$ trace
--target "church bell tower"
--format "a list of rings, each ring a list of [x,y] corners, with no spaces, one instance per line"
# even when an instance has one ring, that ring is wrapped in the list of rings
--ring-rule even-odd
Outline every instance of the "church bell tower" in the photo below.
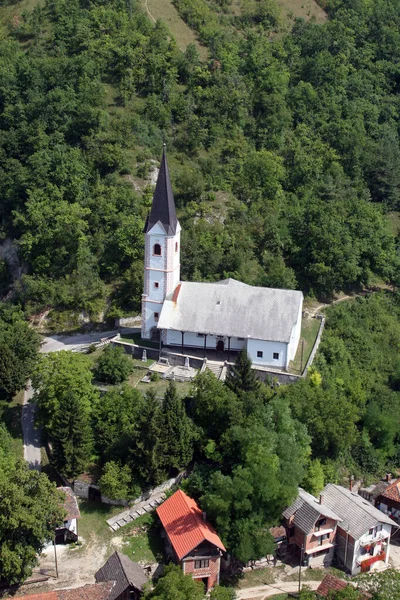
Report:
[[[144,228],[145,238],[144,287],[142,298],[142,323],[141,336],[145,339],[150,339],[153,331],[157,326],[158,321],[166,296],[174,291],[180,280],[180,235],[181,227],[177,219],[174,199],[170,180],[166,154],[165,143],[151,209]]]

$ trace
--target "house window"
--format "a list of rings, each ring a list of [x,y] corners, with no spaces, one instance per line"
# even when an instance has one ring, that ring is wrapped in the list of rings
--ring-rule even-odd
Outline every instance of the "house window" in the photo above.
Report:
[[[161,245],[157,243],[156,243],[153,248],[153,255],[157,256],[161,256],[162,252]]]
[[[294,537],[295,533],[295,527],[290,527],[288,532],[289,538],[290,538]]]
[[[263,351],[257,351],[257,358],[263,358]]]
[[[278,360],[279,358],[279,353],[275,352],[273,354],[273,358],[274,360]]]
[[[194,564],[194,568],[197,569],[201,569],[209,567],[209,559],[203,559],[199,560],[195,560]]]
[[[326,518],[322,518],[317,521],[315,528],[316,531],[319,531],[322,526],[326,525]]]
[[[373,536],[375,532],[375,528],[371,528],[370,530],[369,528],[369,535],[372,536]]]
[[[154,288],[158,289],[159,287],[159,282],[154,282]]]
[[[324,534],[320,536],[318,543],[318,545],[323,545],[324,541],[329,539],[329,534]]]
[[[175,251],[177,254],[178,250],[178,242],[176,242],[175,245]]]
[[[157,312],[155,312],[154,315],[154,320],[157,321],[158,321],[159,317],[159,313]]]

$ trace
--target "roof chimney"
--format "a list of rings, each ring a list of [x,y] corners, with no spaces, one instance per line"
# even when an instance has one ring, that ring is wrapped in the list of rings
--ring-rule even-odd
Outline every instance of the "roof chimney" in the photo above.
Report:
[[[202,512],[203,521],[205,522],[207,519],[207,515],[205,511]]]
[[[323,502],[324,496],[322,492],[321,491],[319,498],[319,504],[323,504]]]
[[[392,474],[390,473],[386,473],[386,474],[385,478],[386,482],[390,482],[392,478]]]
[[[350,475],[349,480],[349,489],[351,492],[353,488],[353,484],[354,476],[352,475]]]

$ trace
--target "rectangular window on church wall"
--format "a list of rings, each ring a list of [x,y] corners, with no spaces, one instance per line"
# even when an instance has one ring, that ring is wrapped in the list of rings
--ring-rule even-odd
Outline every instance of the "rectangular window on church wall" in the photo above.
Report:
[[[154,288],[159,288],[159,282],[154,282]]]
[[[159,313],[157,311],[156,313],[155,311],[154,316],[155,321],[158,321],[159,317]]]
[[[279,360],[279,353],[275,352],[273,354],[273,359],[275,360]]]
[[[201,333],[197,333],[197,337],[204,338],[205,334]]]
[[[263,351],[257,351],[257,356],[258,358],[262,358],[263,356]]]

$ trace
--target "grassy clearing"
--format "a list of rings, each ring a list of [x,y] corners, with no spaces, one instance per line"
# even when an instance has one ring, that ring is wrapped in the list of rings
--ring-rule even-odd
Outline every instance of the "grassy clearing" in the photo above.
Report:
[[[20,16],[26,11],[30,11],[34,9],[38,5],[44,6],[44,0],[22,0],[22,1],[12,5],[0,7],[0,24],[6,25],[12,20],[15,15]]]
[[[400,212],[398,211],[393,211],[388,213],[388,216],[391,230],[392,230],[393,235],[397,236],[396,235],[400,232]]]
[[[206,60],[208,55],[206,46],[201,45],[194,32],[181,18],[177,10],[173,5],[171,0],[141,0],[141,5],[151,20],[162,20],[166,25],[176,41],[179,48],[184,51],[189,44],[194,44],[200,56],[201,60]]]
[[[316,339],[320,325],[319,319],[313,318],[303,318],[302,323],[302,327],[299,345],[296,354],[295,358],[290,364],[289,370],[294,373],[299,374],[305,366],[309,357]],[[300,359],[303,351],[303,361]],[[304,352],[303,349],[303,340],[304,342]]]
[[[139,368],[135,368],[134,372],[130,376],[128,380],[129,385],[138,389],[143,393],[145,393],[152,389],[155,390],[156,395],[160,397],[164,395],[167,389],[169,382],[168,380],[161,379],[158,381],[147,383],[141,382],[141,380],[144,376],[144,370]],[[183,382],[175,381],[179,395],[183,398],[190,394],[191,388],[191,382]]]
[[[121,340],[128,343],[139,345],[145,347],[158,349],[159,348],[159,344],[146,340],[142,340],[141,335],[139,332],[138,333],[122,334],[121,335]]]
[[[311,581],[322,581],[327,574],[333,575],[342,579],[347,579],[347,578],[344,572],[334,568],[317,569],[311,568],[307,568],[302,570],[302,582]],[[297,572],[287,576],[282,580],[286,582],[298,581],[298,576]]]
[[[123,535],[124,544],[123,551],[131,560],[138,562],[163,562],[163,545],[159,530],[160,528],[156,517],[154,513],[143,515],[130,524],[118,530],[118,533]]]
[[[275,573],[273,567],[267,567],[263,569],[249,571],[243,574],[243,577],[239,580],[237,588],[242,589],[262,585],[269,585],[275,583]]]
[[[316,23],[322,23],[326,21],[327,15],[323,9],[313,0],[276,0],[277,4],[281,6],[283,14],[287,16],[289,20],[293,20],[298,17],[308,20],[315,18]]]
[[[102,543],[110,542],[114,534],[107,525],[106,520],[107,519],[117,514],[124,509],[120,506],[111,506],[95,502],[91,502],[87,500],[79,499],[79,507],[81,515],[78,524],[78,533],[88,543],[97,537],[101,538]]]

